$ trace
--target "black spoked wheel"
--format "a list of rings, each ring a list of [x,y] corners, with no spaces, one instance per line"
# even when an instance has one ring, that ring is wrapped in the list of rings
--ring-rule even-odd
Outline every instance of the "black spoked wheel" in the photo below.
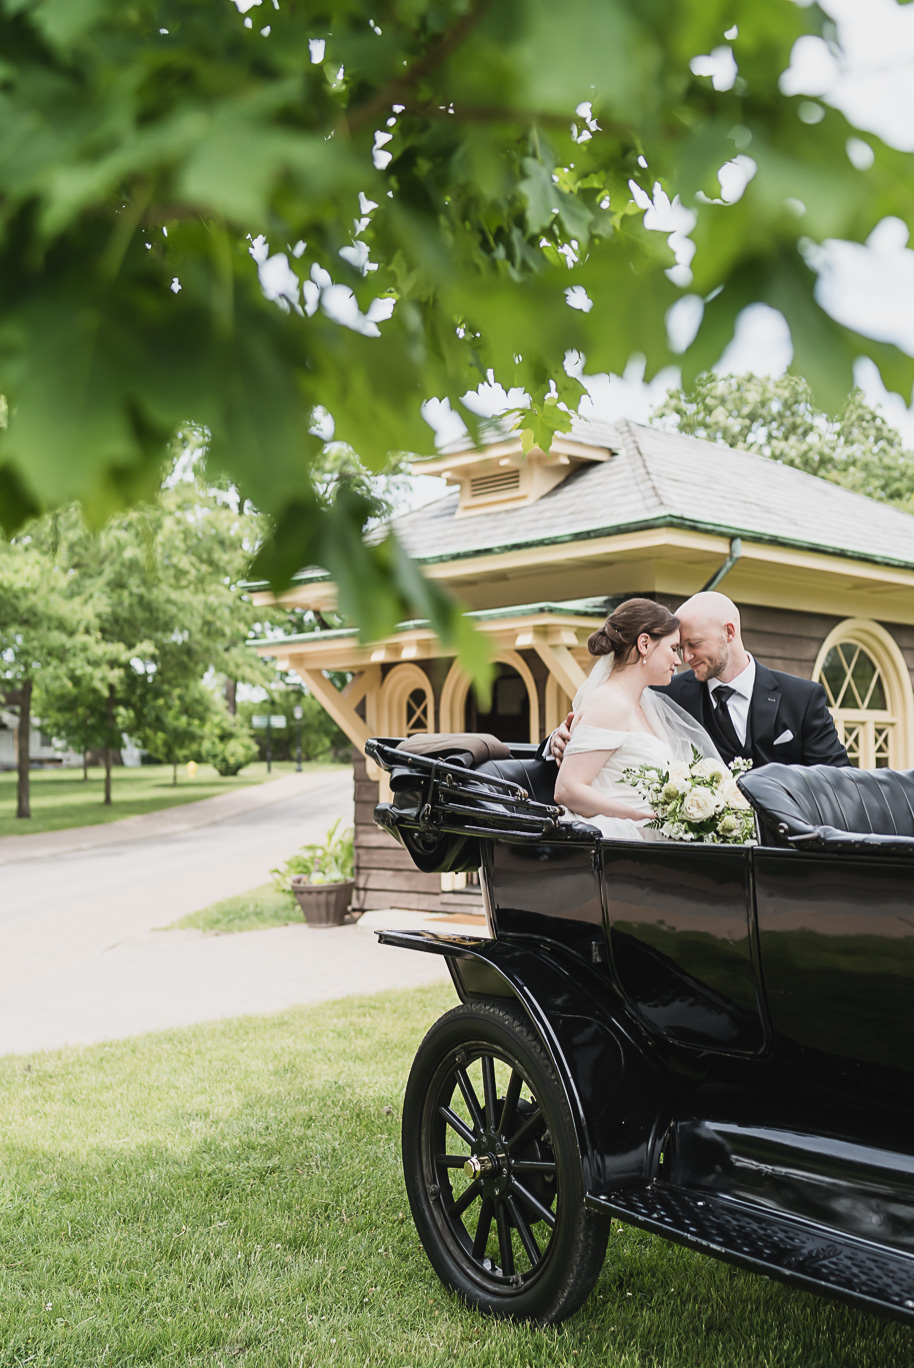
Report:
[[[403,1158],[410,1207],[424,1248],[441,1280],[480,1310],[494,1314],[554,1323],[572,1313],[585,1301],[603,1265],[609,1220],[585,1209],[576,1136],[564,1092],[549,1058],[523,1014],[496,1003],[476,1003],[455,1008],[436,1023],[420,1046],[407,1085],[403,1117]]]

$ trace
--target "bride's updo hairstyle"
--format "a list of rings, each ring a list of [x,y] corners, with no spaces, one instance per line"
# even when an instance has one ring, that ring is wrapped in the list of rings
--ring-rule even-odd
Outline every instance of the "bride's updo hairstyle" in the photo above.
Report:
[[[626,664],[637,648],[637,639],[646,632],[652,639],[659,639],[674,633],[680,625],[678,618],[662,605],[644,598],[634,598],[625,601],[608,617],[602,627],[588,638],[588,650],[592,656],[614,655],[616,666]]]

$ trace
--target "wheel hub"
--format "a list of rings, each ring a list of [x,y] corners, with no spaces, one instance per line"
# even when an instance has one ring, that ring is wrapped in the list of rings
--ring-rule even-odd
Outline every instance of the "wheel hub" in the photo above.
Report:
[[[481,1180],[483,1196],[489,1198],[502,1197],[510,1190],[512,1162],[507,1152],[505,1137],[493,1129],[487,1129],[480,1136],[473,1154],[469,1157],[464,1165],[464,1172],[468,1178]]]

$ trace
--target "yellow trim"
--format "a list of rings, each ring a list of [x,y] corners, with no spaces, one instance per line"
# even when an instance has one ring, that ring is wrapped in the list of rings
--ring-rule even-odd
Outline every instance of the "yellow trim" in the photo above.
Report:
[[[281,657],[287,668],[301,669],[301,664],[311,668],[359,671],[379,666],[371,661],[383,651],[386,660],[401,662],[403,649],[416,652],[414,659],[446,658],[454,654],[454,649],[442,647],[429,627],[416,627],[394,633],[382,643],[361,644],[356,628],[351,633],[326,640],[320,632],[300,642],[260,642],[256,648],[259,655],[272,658]],[[535,639],[575,647],[580,633],[587,635],[602,623],[603,617],[554,613],[519,613],[476,623],[481,633],[492,641],[494,649],[510,649],[519,645],[532,645]]]
[[[359,673],[354,674],[347,685],[342,689],[341,694],[351,708],[355,709],[369,691],[375,687],[380,681],[380,669],[376,666],[370,666]]]
[[[293,665],[304,681],[311,692],[352,742],[364,753],[365,745],[372,733],[343,695],[319,670],[308,669],[298,665]]]
[[[603,593],[634,590],[667,594],[679,602],[700,587],[729,552],[729,536],[664,526],[559,543],[546,543],[427,564],[421,568],[428,578],[455,584],[474,607],[499,606],[511,593],[523,594],[525,602],[552,594],[566,599],[592,593],[597,579]],[[877,616],[914,624],[914,570],[881,565],[827,552],[792,548],[743,538],[742,556],[721,587],[737,601],[767,606],[864,618]],[[294,587],[277,601],[302,607],[329,608],[336,602],[336,587],[328,581]],[[253,597],[258,604],[274,602],[270,594],[259,590]]]
[[[465,730],[464,711],[470,680],[456,661],[447,675],[439,704],[439,719],[442,732],[461,732]],[[497,651],[493,657],[494,661],[506,664],[515,669],[524,681],[527,691],[530,710],[530,741],[538,743],[541,738],[538,693],[533,675],[523,658],[514,651]]]
[[[847,557],[841,557],[825,552],[806,551],[771,545],[748,543],[744,541],[741,559],[747,561],[767,561],[778,567],[790,567],[794,569],[825,571],[880,584],[896,584],[914,588],[914,571],[899,567],[880,565]]]
[[[573,656],[567,646],[562,644],[552,644],[536,639],[533,643],[534,648],[547,667],[550,678],[555,678],[562,689],[568,696],[573,697],[585,679],[585,673]]]
[[[268,590],[260,590],[252,592],[251,599],[255,606],[273,606],[294,607],[321,612],[336,610],[338,603],[338,589],[335,583],[329,580],[320,580],[315,582],[294,586],[277,596]]]
[[[668,527],[654,528],[590,539],[555,543],[540,543],[515,549],[422,565],[423,573],[429,578],[453,580],[469,577],[487,578],[497,573],[514,572],[523,568],[532,567],[538,570],[570,561],[594,562],[599,560],[624,558],[634,553],[666,547],[725,558],[729,554],[730,540],[728,535],[713,535]]]
[[[470,447],[453,453],[418,459],[410,463],[413,475],[438,475],[446,479],[460,471],[464,473],[477,466],[491,464],[498,460],[511,460],[513,464],[522,465],[527,461],[547,462],[554,464],[563,456],[573,457],[577,461],[588,463],[603,463],[615,453],[607,446],[597,446],[578,440],[567,434],[557,434],[553,439],[548,456],[540,447],[534,447],[525,457],[519,433],[479,449]]]
[[[572,697],[566,694],[554,676],[550,674],[546,682],[545,699],[545,717],[544,734],[549,736],[564,719],[572,709]]]
[[[818,682],[827,655],[837,644],[850,643],[862,647],[875,661],[881,672],[888,696],[889,709],[896,726],[896,749],[892,759],[896,768],[914,768],[914,692],[908,667],[897,642],[881,624],[871,619],[853,618],[840,623],[828,634],[817,655],[812,677]],[[859,721],[859,709],[839,709],[837,713],[853,723]],[[888,721],[886,713],[873,711],[865,717],[875,721]]]

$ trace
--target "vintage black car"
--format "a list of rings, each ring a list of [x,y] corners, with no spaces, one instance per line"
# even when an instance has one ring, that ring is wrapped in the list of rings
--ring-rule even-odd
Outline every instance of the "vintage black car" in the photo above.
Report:
[[[612,1216],[727,1261],[914,1322],[914,773],[768,765],[739,781],[757,816],[758,845],[741,846],[607,840],[585,822],[569,819],[552,799],[555,769],[528,746],[505,747],[489,737],[372,740],[367,751],[388,773],[393,798],[374,814],[424,871],[480,870],[489,933],[483,937],[386,930],[383,942],[445,956],[461,1004],[434,1024],[420,1047],[407,1084],[403,1114],[403,1162],[412,1215],[429,1260],[445,1284],[487,1313],[558,1322],[582,1304],[600,1272]]]

